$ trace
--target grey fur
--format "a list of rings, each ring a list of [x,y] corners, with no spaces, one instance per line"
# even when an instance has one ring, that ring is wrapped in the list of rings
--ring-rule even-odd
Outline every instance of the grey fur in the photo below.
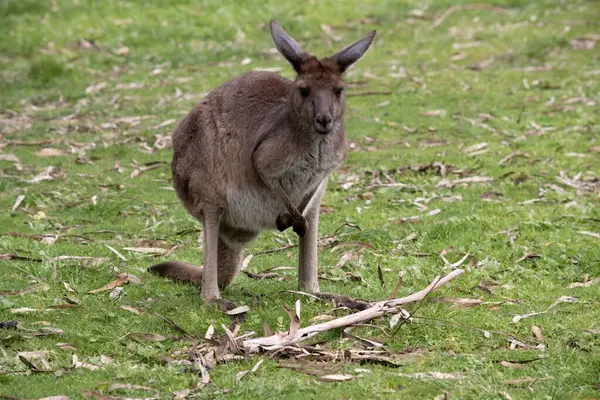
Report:
[[[273,20],[270,28],[277,47],[299,73],[294,82],[271,72],[250,72],[224,83],[208,95],[179,122],[173,134],[174,157],[171,164],[174,187],[185,208],[203,224],[204,266],[202,270],[187,263],[167,262],[150,267],[151,272],[171,278],[200,284],[203,299],[212,300],[220,298],[219,288],[228,285],[239,271],[244,247],[263,230],[292,227],[299,236],[299,289],[314,292],[319,290],[317,275],[317,245],[319,208],[329,174],[342,164],[347,154],[347,139],[343,124],[345,101],[341,74],[347,65],[339,64],[330,58],[321,60],[303,52],[299,45]],[[367,38],[370,45],[374,35],[373,31]],[[363,54],[369,46],[360,45]]]

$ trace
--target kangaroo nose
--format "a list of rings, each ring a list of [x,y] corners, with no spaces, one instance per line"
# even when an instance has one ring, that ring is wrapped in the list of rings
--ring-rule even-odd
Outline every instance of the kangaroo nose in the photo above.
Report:
[[[315,119],[315,127],[318,132],[324,133],[328,133],[332,128],[332,123],[333,121],[331,115],[327,113],[318,113]]]

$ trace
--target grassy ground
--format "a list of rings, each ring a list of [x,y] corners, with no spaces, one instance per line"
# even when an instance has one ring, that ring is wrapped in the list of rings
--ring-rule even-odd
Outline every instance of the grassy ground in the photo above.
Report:
[[[523,398],[588,399],[600,396],[600,285],[570,288],[570,284],[600,277],[599,43],[600,2],[582,0],[556,1],[499,0],[493,4],[502,9],[460,8],[434,23],[455,1],[282,2],[165,1],[161,2],[68,0],[5,0],[0,3],[0,210],[0,292],[0,321],[17,320],[21,330],[0,330],[0,395],[34,399],[57,394],[79,399],[86,390],[105,394],[112,383],[144,385],[156,390],[116,389],[111,396],[170,398],[173,391],[189,389],[195,398],[431,398],[448,393],[451,398]],[[211,384],[195,390],[198,377],[186,368],[162,362],[161,357],[190,345],[153,313],[167,316],[194,336],[203,336],[208,326],[228,324],[230,319],[200,301],[195,288],[174,284],[147,274],[145,268],[159,259],[201,261],[197,238],[199,225],[183,211],[170,187],[170,150],[155,142],[208,91],[239,73],[256,68],[276,68],[289,78],[292,71],[273,49],[266,22],[274,17],[308,50],[323,56],[377,28],[378,36],[372,49],[348,74],[350,86],[346,121],[353,148],[344,169],[332,175],[322,217],[321,236],[334,236],[347,247],[324,246],[320,252],[321,290],[372,300],[388,298],[403,273],[400,296],[422,288],[435,276],[449,271],[439,253],[453,264],[469,253],[463,264],[469,271],[419,305],[414,319],[389,338],[373,327],[352,331],[357,335],[382,341],[389,352],[405,354],[397,369],[373,364],[335,363],[318,369],[354,375],[354,381],[325,383],[310,375],[277,366],[279,361],[267,359],[259,369],[236,384],[236,373],[251,368],[259,358],[223,364],[210,371]],[[286,330],[287,316],[280,306],[291,306],[298,296],[281,291],[296,288],[296,270],[282,270],[280,281],[239,277],[223,296],[252,308],[241,330],[261,332],[265,321],[273,329]],[[275,266],[296,266],[295,249],[254,256],[247,270],[257,273]],[[17,352],[46,350],[50,369],[65,369],[62,375],[30,371],[17,357]],[[248,251],[250,255],[296,242],[291,229],[284,234],[264,233]],[[87,293],[113,280],[119,271],[137,275],[143,284],[128,284],[115,300],[107,292]],[[332,305],[302,297],[303,325]],[[329,349],[360,348],[337,331],[320,336]],[[410,378],[416,372],[463,373],[463,380]],[[61,256],[101,257],[100,263],[89,268],[71,260],[51,260]],[[132,247],[174,248],[170,254],[154,256],[125,250]],[[468,298],[484,302],[466,309],[435,299]],[[133,340],[132,331],[164,335],[165,341]],[[70,369],[73,353],[82,362],[100,367]],[[534,347],[511,346],[508,337],[517,337]],[[333,268],[347,251],[353,256],[342,268]],[[452,182],[472,177],[490,177],[488,182]],[[30,337],[25,330],[63,334]],[[514,315],[547,311],[515,322]],[[445,169],[418,167],[434,162],[444,163]],[[532,326],[540,327],[544,340],[532,336]],[[29,182],[45,170],[51,179]],[[403,183],[410,186],[377,187],[377,183]],[[138,307],[144,313],[137,315],[121,306]],[[18,294],[5,291],[31,287],[32,291]],[[47,308],[76,302],[74,308]],[[383,270],[383,287],[378,278],[378,265]],[[376,325],[386,328],[390,321],[381,319]],[[8,253],[30,258],[15,261]],[[11,212],[18,195],[24,200]],[[562,295],[568,298],[548,310]]]

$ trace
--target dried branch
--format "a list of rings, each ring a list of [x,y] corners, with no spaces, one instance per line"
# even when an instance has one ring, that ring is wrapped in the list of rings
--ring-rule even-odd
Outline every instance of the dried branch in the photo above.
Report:
[[[455,270],[442,278],[436,277],[428,287],[420,291],[406,297],[376,302],[370,307],[362,311],[319,324],[309,326],[299,329],[300,301],[296,301],[295,316],[299,319],[293,318],[292,329],[287,333],[281,332],[268,337],[264,337],[244,340],[241,344],[249,353],[257,352],[262,348],[269,351],[281,349],[285,347],[299,343],[316,335],[321,332],[339,328],[351,326],[355,324],[362,323],[386,314],[392,314],[398,312],[400,306],[422,300],[432,291],[437,289],[464,272],[464,270]]]
[[[359,92],[349,92],[345,95],[348,97],[364,96],[381,95],[390,95],[393,93],[390,91],[361,91]]]
[[[453,6],[449,8],[439,17],[435,20],[429,28],[429,30],[432,30],[443,23],[450,15],[457,11],[470,10],[487,10],[496,13],[503,14],[507,14],[506,10],[502,9],[502,8],[487,4],[465,4],[463,5],[459,5]]]

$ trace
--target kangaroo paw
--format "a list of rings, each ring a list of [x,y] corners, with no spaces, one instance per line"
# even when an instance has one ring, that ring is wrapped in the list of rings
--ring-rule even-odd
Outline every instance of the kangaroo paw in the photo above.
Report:
[[[305,218],[303,216],[301,220],[296,220],[293,224],[293,229],[296,234],[301,237],[304,237],[308,229],[308,224]]]
[[[293,220],[292,216],[288,213],[283,213],[279,214],[276,220],[276,225],[278,230],[282,232],[293,225]]]

